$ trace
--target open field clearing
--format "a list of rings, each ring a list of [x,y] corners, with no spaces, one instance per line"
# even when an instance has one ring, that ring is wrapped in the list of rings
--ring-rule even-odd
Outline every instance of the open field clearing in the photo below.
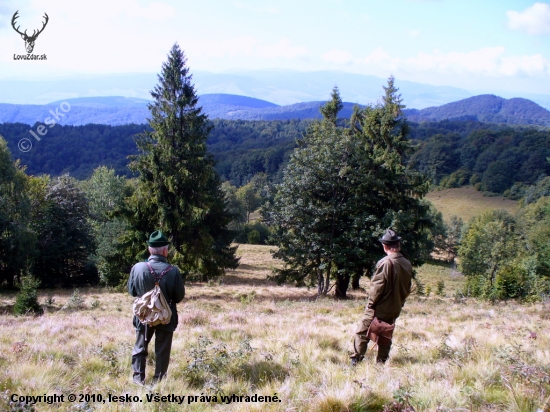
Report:
[[[500,196],[489,197],[483,196],[483,193],[478,191],[471,187],[462,187],[431,192],[425,197],[432,202],[435,206],[443,215],[444,220],[448,222],[451,216],[455,215],[461,217],[466,224],[472,217],[493,209],[504,209],[513,214],[519,209],[519,205],[517,201],[510,200]]]
[[[513,302],[493,304],[471,300],[457,300],[452,296],[465,280],[447,266],[432,264],[420,267],[418,275],[424,285],[433,288],[430,297],[411,295],[398,322],[390,361],[382,367],[374,363],[375,351],[369,350],[365,361],[356,368],[350,368],[347,352],[355,325],[363,311],[366,295],[364,291],[351,292],[348,300],[314,299],[314,289],[275,286],[264,278],[276,263],[270,258],[269,247],[241,245],[241,268],[228,274],[221,285],[187,284],[187,298],[179,307],[179,326],[175,333],[168,379],[153,388],[141,388],[130,383],[130,360],[134,337],[130,314],[132,299],[129,295],[98,289],[83,289],[78,296],[71,291],[43,291],[39,303],[49,302],[42,317],[15,317],[10,313],[16,296],[0,294],[0,323],[3,332],[0,338],[0,410],[10,410],[9,401],[11,395],[64,395],[64,403],[34,405],[36,411],[209,411],[380,411],[393,402],[409,403],[418,411],[548,411],[550,391],[550,303],[520,305]],[[280,402],[242,402],[220,403],[222,395],[276,396]],[[187,396],[181,405],[146,398],[156,395],[198,396],[190,405]],[[135,397],[133,402],[108,402],[109,395]],[[148,381],[152,377],[154,352],[149,348]],[[435,295],[437,281],[445,281],[444,297]],[[96,395],[96,402],[80,402],[79,394]],[[201,402],[200,395],[215,395],[219,403]],[[76,402],[67,401],[68,394],[77,394]],[[368,278],[361,285],[368,289]],[[391,411],[405,411],[395,406]],[[105,402],[97,402],[98,394]]]

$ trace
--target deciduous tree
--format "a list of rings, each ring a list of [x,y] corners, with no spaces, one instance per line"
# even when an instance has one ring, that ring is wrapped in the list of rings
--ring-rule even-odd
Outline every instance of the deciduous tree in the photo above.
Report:
[[[337,126],[337,114],[342,105],[337,88],[333,89],[332,100],[321,109],[324,120],[312,125],[299,148],[295,150],[285,171],[283,182],[276,187],[276,195],[264,208],[263,217],[275,230],[273,241],[280,249],[274,254],[285,262],[285,268],[274,277],[281,282],[292,279],[300,283],[316,283],[318,294],[328,293],[330,279],[336,278],[336,297],[345,297],[351,276],[371,271],[382,254],[378,238],[388,228],[393,228],[403,235],[403,250],[415,265],[423,262],[433,247],[428,229],[431,225],[428,206],[420,201],[429,185],[423,176],[406,168],[405,161],[413,149],[407,137],[408,126],[402,114],[401,100],[390,77],[383,102],[378,105],[355,110],[350,127]]]
[[[92,228],[97,250],[93,258],[98,270],[100,281],[106,286],[119,286],[127,278],[128,268],[119,249],[122,239],[128,228],[127,222],[119,216],[113,216],[114,212],[122,207],[126,196],[130,195],[132,191],[131,187],[127,180],[123,177],[115,175],[115,170],[102,166],[95,169],[93,175],[81,184],[89,202],[90,212],[89,222]]]
[[[92,267],[89,273],[85,273],[86,265],[91,254],[95,253],[95,243],[91,226],[89,222],[89,208],[87,199],[83,191],[79,187],[78,182],[68,175],[63,175],[50,181],[43,179],[35,184],[35,194],[32,227],[38,236],[37,251],[32,271],[43,287],[65,286],[81,283],[96,283],[98,279],[94,275]]]
[[[13,287],[15,282],[20,279],[21,272],[30,266],[36,238],[29,228],[31,216],[30,200],[28,194],[28,179],[19,163],[13,162],[5,140],[0,135],[0,284],[6,282],[9,287]]]

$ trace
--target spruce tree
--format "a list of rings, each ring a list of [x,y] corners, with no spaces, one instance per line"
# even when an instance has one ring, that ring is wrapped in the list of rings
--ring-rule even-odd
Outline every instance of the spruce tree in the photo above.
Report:
[[[37,290],[41,282],[32,276],[26,276],[21,279],[20,291],[17,296],[13,311],[15,315],[21,315],[34,314],[39,315],[43,314],[43,310],[38,301],[38,295]]]
[[[137,188],[128,203],[130,212],[127,216],[133,229],[133,237],[128,243],[143,250],[147,235],[158,228],[169,235],[173,252],[172,261],[187,273],[200,274],[202,280],[223,274],[225,268],[235,268],[238,263],[235,253],[236,248],[230,246],[233,235],[227,228],[232,216],[226,211],[220,180],[215,170],[212,156],[207,153],[206,142],[212,126],[198,105],[198,99],[184,55],[178,44],[174,44],[158,77],[158,83],[151,93],[154,102],[148,106],[151,113],[149,125],[152,130],[141,135],[135,140],[140,153],[133,157],[130,166],[131,170],[139,173]]]

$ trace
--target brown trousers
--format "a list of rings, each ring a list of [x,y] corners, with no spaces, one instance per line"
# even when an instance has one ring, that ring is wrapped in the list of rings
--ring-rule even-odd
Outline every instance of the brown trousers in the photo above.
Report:
[[[353,341],[353,353],[350,357],[362,360],[366,353],[370,339],[366,336],[371,323],[375,316],[374,310],[366,308],[363,317],[358,324]],[[389,356],[392,345],[391,344],[378,345],[377,362],[385,363]],[[381,318],[377,318],[392,325],[395,321],[395,319]]]

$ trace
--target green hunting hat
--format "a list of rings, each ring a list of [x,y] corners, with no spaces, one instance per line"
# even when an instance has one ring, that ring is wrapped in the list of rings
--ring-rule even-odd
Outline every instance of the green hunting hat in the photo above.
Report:
[[[152,232],[147,242],[148,246],[153,247],[159,247],[168,245],[170,242],[163,233],[162,231],[158,230],[153,232]]]
[[[382,243],[388,245],[394,245],[400,242],[401,238],[401,237],[397,236],[397,235],[393,230],[389,229],[388,229],[384,235],[378,240]]]

